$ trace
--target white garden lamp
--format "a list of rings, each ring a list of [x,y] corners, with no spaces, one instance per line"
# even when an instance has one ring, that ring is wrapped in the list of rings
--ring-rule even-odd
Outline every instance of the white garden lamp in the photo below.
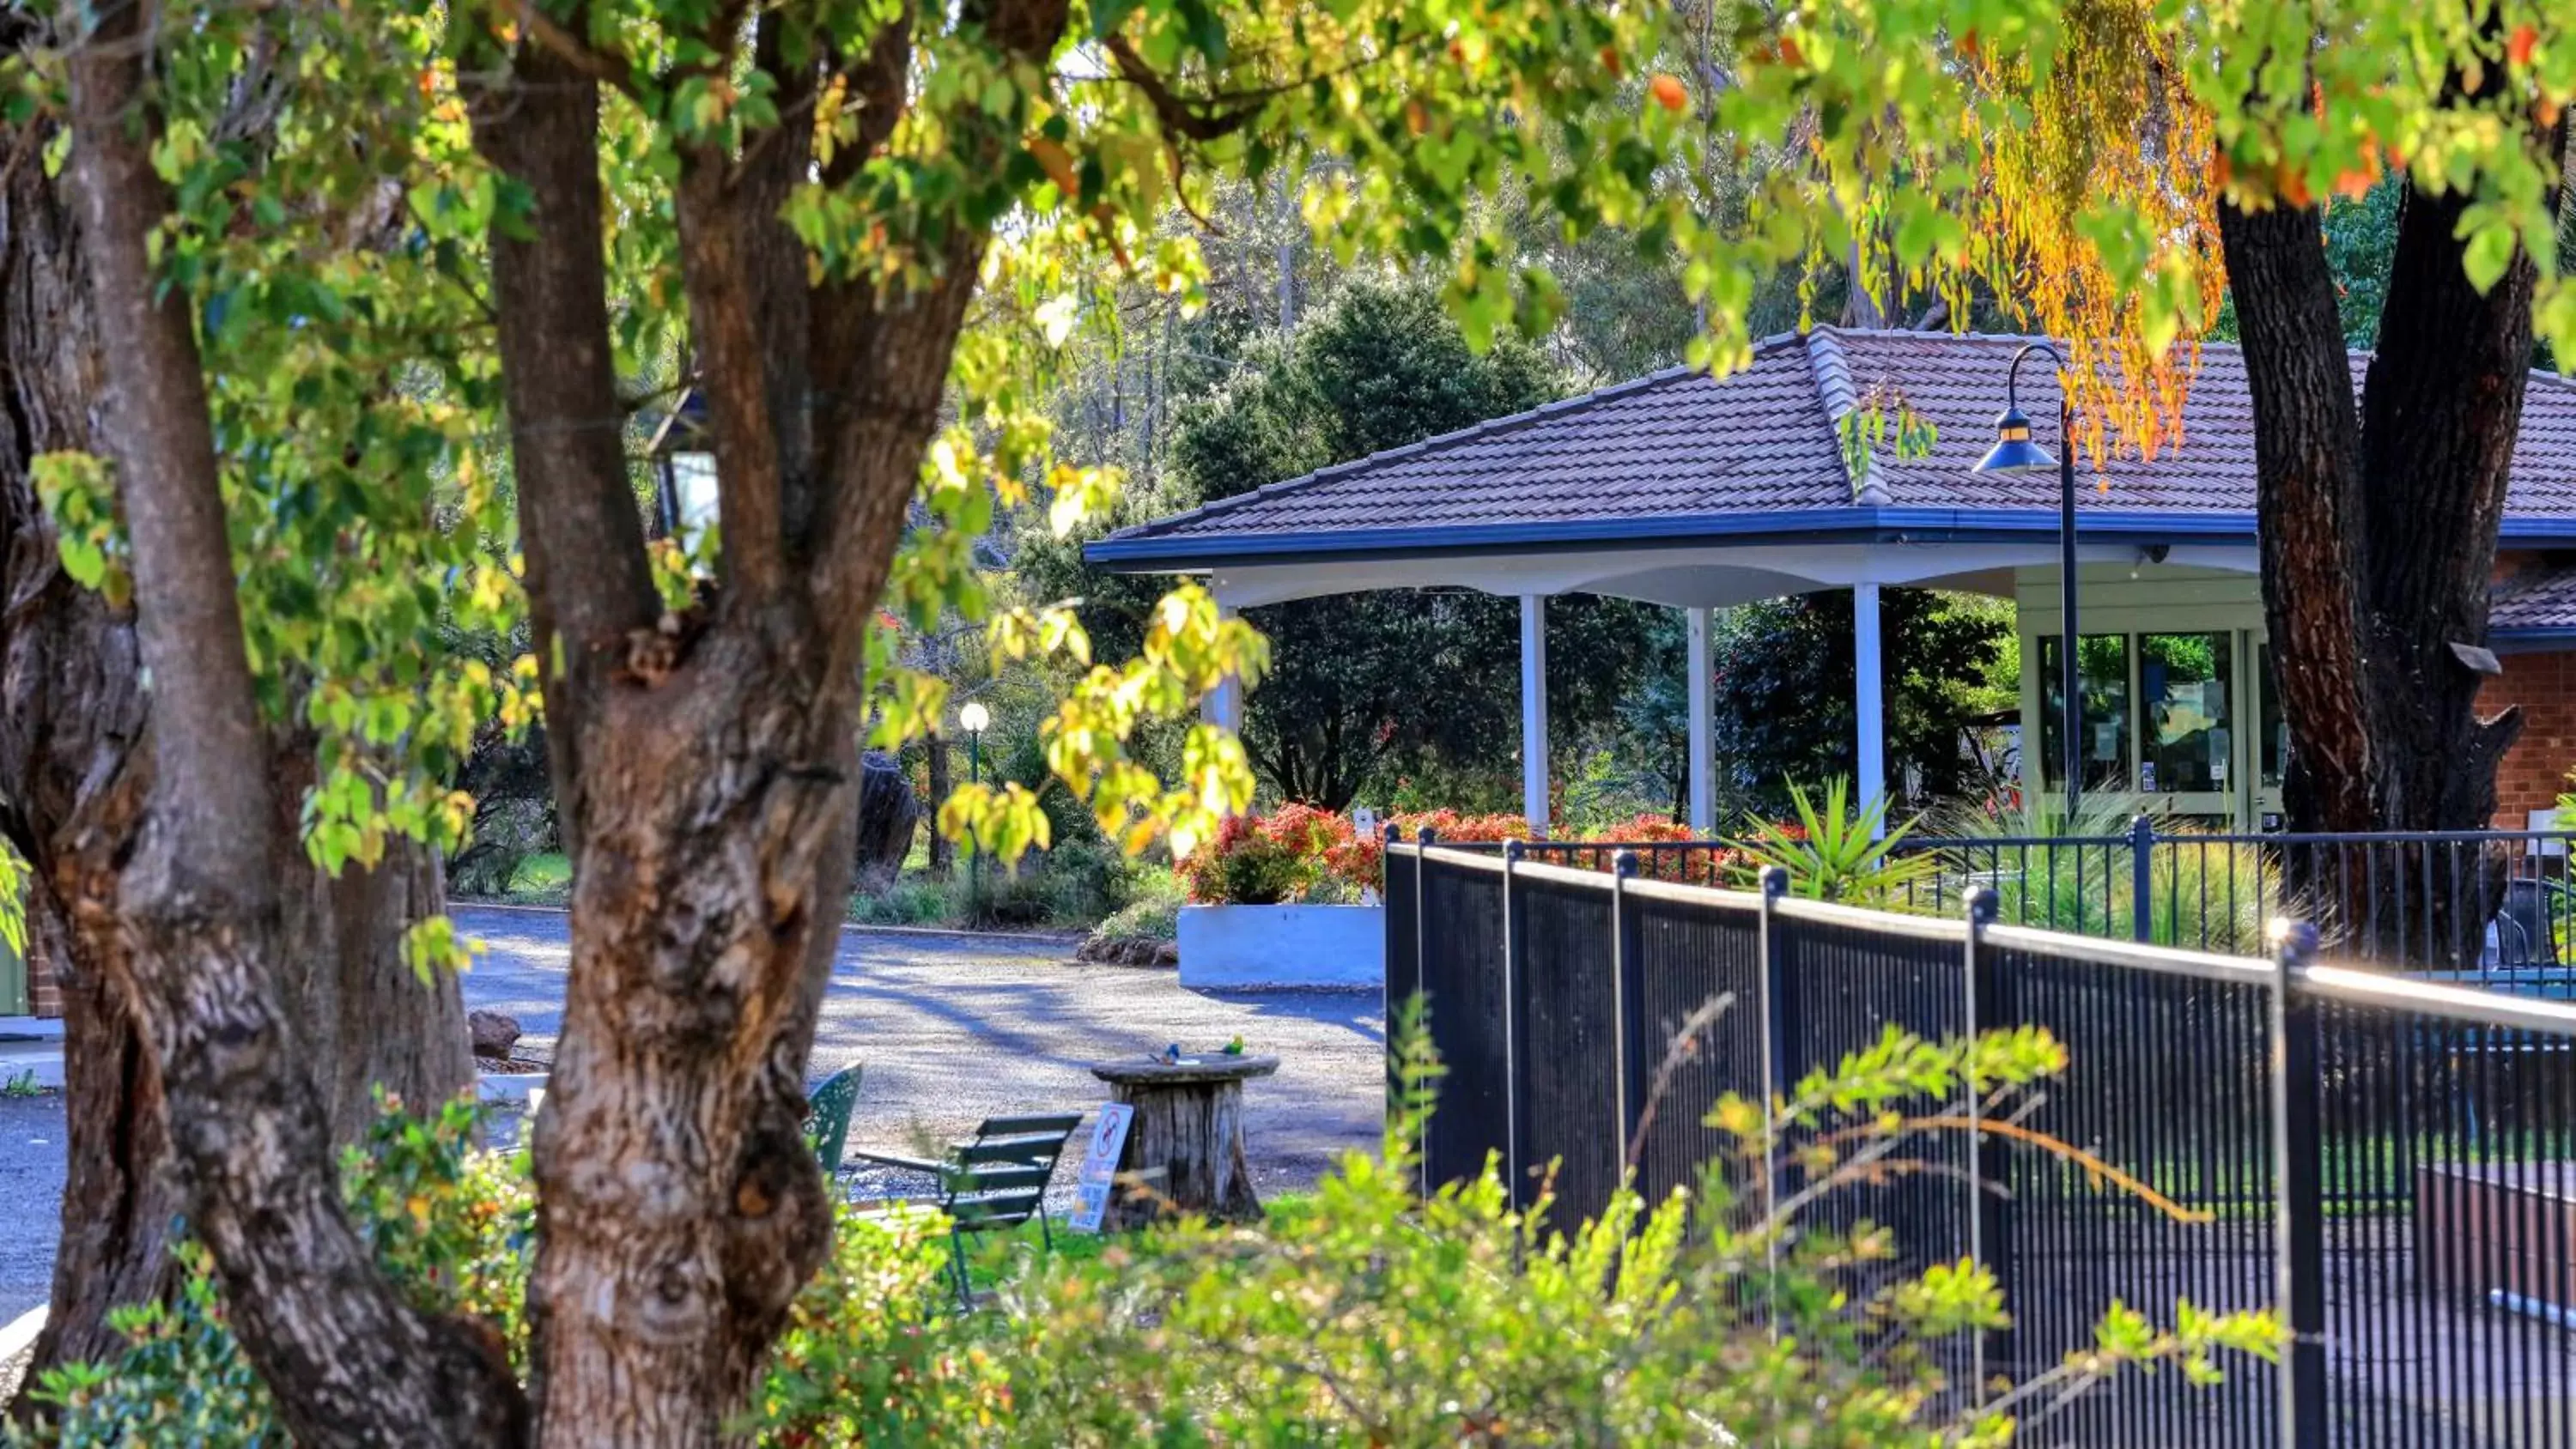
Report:
[[[961,707],[958,718],[960,727],[968,736],[970,748],[970,783],[980,784],[980,736],[991,724],[990,712],[982,702],[970,700]],[[981,851],[978,843],[969,840],[970,910],[980,909],[980,883]]]

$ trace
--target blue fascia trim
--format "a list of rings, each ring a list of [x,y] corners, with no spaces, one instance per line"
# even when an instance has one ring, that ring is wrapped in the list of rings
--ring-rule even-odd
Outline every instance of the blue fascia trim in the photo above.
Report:
[[[1231,565],[1502,552],[1545,552],[1608,547],[1648,547],[1717,540],[1740,544],[1808,542],[1911,543],[2054,542],[2059,527],[2055,509],[1854,507],[1538,523],[1333,530],[1270,534],[1247,532],[1176,537],[1132,533],[1112,536],[1085,546],[1085,561],[1124,572],[1193,571]],[[2186,513],[2150,510],[2085,511],[2078,522],[2085,541],[2254,546],[2255,518],[2249,513]],[[2521,547],[2576,547],[2576,518],[2541,516],[2503,519],[2500,540]]]
[[[1857,507],[1622,519],[1261,534],[1252,532],[1182,537],[1143,535],[1114,536],[1085,546],[1085,561],[1125,571],[1190,570],[1257,563],[1495,552],[1541,552],[1604,547],[1653,547],[1708,539],[1742,544],[1792,542],[2047,542],[2057,538],[2056,511]],[[2253,544],[2255,535],[2250,515],[2120,511],[2086,513],[2079,522],[2086,539]]]
[[[2576,649],[2576,625],[2536,625],[2523,627],[2499,626],[2491,628],[2489,636],[2490,643],[2501,655]]]

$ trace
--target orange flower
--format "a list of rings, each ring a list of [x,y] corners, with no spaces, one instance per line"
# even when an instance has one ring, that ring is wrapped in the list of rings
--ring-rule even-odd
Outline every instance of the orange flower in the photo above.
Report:
[[[1654,101],[1668,110],[1677,114],[1685,111],[1689,105],[1689,97],[1686,87],[1678,78],[1668,74],[1659,74],[1650,82],[1649,91]]]

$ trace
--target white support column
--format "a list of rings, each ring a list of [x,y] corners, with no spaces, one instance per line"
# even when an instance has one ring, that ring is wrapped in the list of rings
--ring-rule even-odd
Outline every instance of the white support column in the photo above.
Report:
[[[1687,609],[1688,729],[1690,756],[1688,768],[1689,823],[1694,835],[1709,839],[1715,831],[1714,728],[1712,610],[1701,606]]]
[[[1885,731],[1880,614],[1880,586],[1872,582],[1854,586],[1856,760],[1855,803],[1863,808],[1885,796]]]
[[[1525,814],[1535,835],[1544,838],[1548,833],[1550,792],[1546,676],[1545,595],[1530,594],[1521,596],[1521,727]]]
[[[1239,733],[1242,727],[1243,711],[1243,685],[1239,676],[1228,673],[1202,701],[1202,717],[1205,722]],[[1218,607],[1221,618],[1230,620],[1236,616],[1236,609],[1221,602]]]

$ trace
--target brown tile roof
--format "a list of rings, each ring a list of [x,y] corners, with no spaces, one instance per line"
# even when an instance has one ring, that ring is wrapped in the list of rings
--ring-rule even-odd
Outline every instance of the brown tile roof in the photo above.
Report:
[[[1972,467],[1989,445],[2018,337],[1820,328],[1758,342],[1751,367],[1720,380],[1677,368],[1296,478],[1115,534],[1097,557],[1148,568],[1160,558],[1263,555],[1293,537],[1301,548],[1346,544],[1372,552],[1477,545],[1522,528],[1554,541],[1727,532],[1807,514],[1821,527],[1916,528],[1935,510],[1959,528],[1999,515],[2055,511],[2057,487],[2048,475],[1976,475]],[[2187,523],[2251,533],[2255,457],[2249,396],[2239,349],[2208,343],[2182,419],[2181,439],[2154,459],[2116,458],[2082,491],[2078,509],[2112,527],[2144,531]],[[2576,381],[2535,372],[2518,447],[2506,527],[2576,538]],[[1883,443],[1855,479],[1843,464],[1835,418],[1870,399],[1899,397],[1938,431],[1928,456],[1901,460]],[[2043,445],[2058,446],[2044,415],[2055,387],[2042,366],[2024,368]],[[2356,385],[2369,359],[2353,355]]]

